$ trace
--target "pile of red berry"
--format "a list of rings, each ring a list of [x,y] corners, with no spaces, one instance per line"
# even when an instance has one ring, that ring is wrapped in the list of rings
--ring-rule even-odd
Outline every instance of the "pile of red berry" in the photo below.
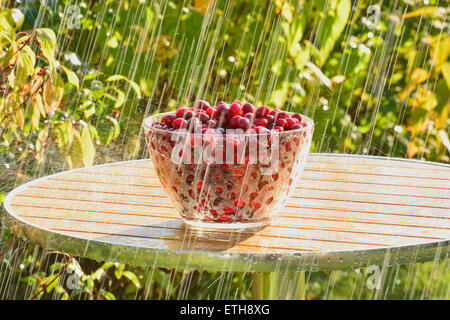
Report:
[[[195,130],[199,126],[203,127],[202,133],[205,133],[208,128],[237,129],[241,129],[245,132],[268,133],[268,130],[278,132],[300,129],[308,125],[302,121],[302,116],[297,113],[291,115],[287,112],[276,109],[272,110],[266,105],[255,108],[252,104],[236,101],[231,104],[220,102],[215,106],[211,106],[207,101],[199,100],[194,103],[194,107],[184,107],[177,109],[175,113],[164,116],[160,122],[155,122],[152,127],[171,131],[179,129]]]
[[[261,223],[268,220],[282,208],[288,196],[295,186],[294,182],[300,175],[311,143],[313,124],[311,120],[296,113],[289,113],[277,109],[273,110],[264,105],[257,108],[250,104],[236,101],[231,104],[220,102],[215,106],[211,106],[207,101],[200,100],[195,102],[192,108],[186,107],[180,108],[173,113],[152,117],[151,126],[146,136],[155,170],[164,188],[185,220],[206,223]],[[193,154],[199,140],[201,150],[206,151],[206,146],[227,146],[212,150],[214,160],[197,162],[193,161]],[[179,135],[186,139],[180,144],[174,137],[183,130],[188,133]],[[175,154],[184,159],[181,163],[173,161]],[[250,161],[257,150],[258,162]],[[249,141],[253,139],[258,141],[257,149]],[[239,135],[239,133],[251,133],[251,135]]]

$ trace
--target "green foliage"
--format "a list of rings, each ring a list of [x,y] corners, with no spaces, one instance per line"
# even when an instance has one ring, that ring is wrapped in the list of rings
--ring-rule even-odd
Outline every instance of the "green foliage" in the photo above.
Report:
[[[124,80],[130,83],[136,92],[140,94],[139,86],[122,75],[111,76],[101,82],[102,76],[96,77],[95,83],[88,74],[83,80],[83,87],[80,87],[80,79],[75,72],[63,65],[56,59],[57,45],[56,34],[49,28],[36,29],[31,33],[17,31],[25,20],[18,9],[5,9],[2,13],[3,24],[0,24],[0,62],[1,68],[0,89],[2,93],[0,97],[0,151],[4,153],[10,150],[24,150],[18,154],[13,154],[9,161],[12,165],[35,159],[39,164],[43,161],[46,148],[56,145],[61,155],[70,167],[88,166],[94,163],[96,150],[95,143],[101,143],[106,146],[120,134],[120,126],[115,118],[124,102],[124,92],[116,87],[113,82],[119,80]]]

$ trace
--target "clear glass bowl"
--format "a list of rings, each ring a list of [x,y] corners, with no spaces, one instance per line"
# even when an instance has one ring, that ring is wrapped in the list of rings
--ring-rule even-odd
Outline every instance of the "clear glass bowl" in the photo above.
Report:
[[[296,130],[266,134],[250,133],[243,133],[235,135],[223,135],[218,131],[213,134],[202,134],[198,131],[190,132],[169,131],[153,128],[152,124],[171,112],[145,118],[143,125],[150,154],[156,172],[165,190],[186,224],[197,228],[216,229],[233,229],[256,228],[269,224],[272,217],[276,216],[284,206],[295,188],[296,182],[301,176],[310,147],[314,128],[313,120],[302,115],[302,120],[306,126]]]

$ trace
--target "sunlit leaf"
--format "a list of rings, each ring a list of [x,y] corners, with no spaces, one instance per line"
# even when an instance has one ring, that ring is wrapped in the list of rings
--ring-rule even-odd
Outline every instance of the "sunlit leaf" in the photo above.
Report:
[[[39,128],[39,124],[41,113],[40,114],[39,106],[36,105],[38,104],[33,104],[31,108],[31,116],[30,118],[32,126],[33,129],[37,129]]]
[[[337,5],[335,10],[328,10],[326,16],[319,24],[321,27],[316,31],[318,32],[315,43],[319,49],[319,60],[318,65],[321,66],[325,63],[328,57],[335,45],[337,41],[344,29],[347,23],[350,14],[351,8],[351,4],[350,0],[337,0]]]
[[[422,7],[424,8],[417,9],[402,15],[399,17],[404,19],[409,18],[421,16],[433,14],[438,11],[442,10],[442,8],[436,7]]]
[[[36,32],[41,45],[41,49],[44,56],[51,63],[55,62],[54,61],[55,52],[57,44],[56,40],[56,36],[53,30],[47,28],[43,28],[41,29],[36,29]]]
[[[106,300],[116,300],[116,299],[115,295],[111,292],[107,291],[103,289],[102,290],[101,288],[100,293]]]
[[[421,83],[427,80],[429,76],[428,71],[422,68],[417,68],[412,72],[411,76],[411,80],[415,82],[417,84]]]
[[[20,28],[24,21],[24,16],[22,12],[18,9],[16,8],[13,8],[9,9],[5,9],[0,12],[0,25],[3,29],[12,30]]]
[[[444,63],[441,67],[441,72],[446,82],[449,89],[450,91],[450,63],[448,62],[446,63]]]
[[[64,83],[60,76],[57,74],[55,83],[53,83],[52,79],[49,77],[44,85],[43,96],[44,105],[47,113],[52,114],[57,110],[60,105],[64,92]]]
[[[339,84],[343,83],[346,79],[347,78],[343,75],[337,75],[331,78],[331,83],[335,84]]]
[[[16,113],[15,117],[18,124],[21,129],[23,130],[25,122],[24,112],[23,109],[19,109]]]
[[[92,140],[90,132],[88,128],[84,126],[82,130],[81,139],[82,153],[83,157],[82,159],[84,166],[92,166],[94,162],[95,154],[96,150]]]
[[[73,71],[66,67],[62,65],[60,67],[64,70],[67,76],[68,80],[68,82],[75,86],[78,90],[79,88],[79,80],[77,75]]]
[[[203,14],[205,14],[209,5],[213,6],[215,0],[194,0],[194,5],[195,9]]]
[[[24,46],[20,52],[16,68],[15,77],[16,75],[16,85],[24,85],[26,78],[32,75],[34,71],[35,61],[35,54],[29,46]]]
[[[139,85],[135,82],[122,75],[115,75],[108,77],[106,81],[109,82],[120,81],[122,80],[128,82],[131,86],[135,92],[138,97],[142,96],[141,95],[141,91]]]
[[[136,288],[140,288],[141,286],[141,285],[138,278],[137,277],[133,272],[127,270],[123,272],[123,276],[130,280],[135,286]]]

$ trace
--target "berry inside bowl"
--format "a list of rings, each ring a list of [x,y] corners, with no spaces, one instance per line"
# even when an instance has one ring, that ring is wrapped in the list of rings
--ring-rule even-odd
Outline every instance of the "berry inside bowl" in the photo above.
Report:
[[[295,184],[302,172],[311,143],[314,127],[313,121],[307,117],[296,113],[291,113],[263,106],[256,109],[249,103],[244,104],[238,101],[228,104],[220,101],[216,106],[211,106],[205,101],[196,101],[193,108],[181,108],[173,112],[156,115],[145,119],[143,124],[150,155],[157,174],[165,190],[186,224],[197,228],[218,229],[233,229],[258,228],[270,223],[271,218],[278,214],[295,188]]]

